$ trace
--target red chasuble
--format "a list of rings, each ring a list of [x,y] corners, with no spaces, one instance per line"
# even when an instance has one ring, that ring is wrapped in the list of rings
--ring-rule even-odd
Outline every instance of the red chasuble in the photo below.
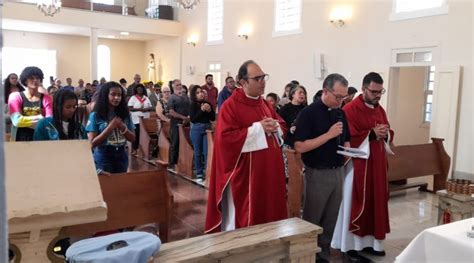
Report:
[[[214,148],[209,189],[209,193],[205,228],[207,233],[220,231],[222,222],[221,203],[225,187],[230,183],[235,210],[235,227],[240,228],[284,219],[288,217],[286,198],[284,167],[282,156],[282,151],[274,135],[266,136],[268,148],[261,150],[245,153],[241,153],[247,134],[248,129],[254,122],[258,122],[266,117],[270,117],[278,121],[282,130],[286,132],[285,123],[275,112],[270,104],[260,97],[258,100],[247,97],[242,89],[238,87],[223,105],[219,112],[214,141]]]
[[[388,202],[389,194],[387,178],[388,163],[383,140],[372,140],[370,143],[370,156],[368,160],[357,158],[353,158],[354,170],[351,214],[349,231],[361,237],[368,235],[374,236],[376,239],[381,240],[385,239],[385,235],[390,232],[388,209]],[[351,136],[351,147],[359,147],[369,134],[372,128],[379,124],[389,124],[384,109],[379,105],[372,109],[365,105],[362,95],[359,96],[343,108],[346,115],[350,130]],[[390,139],[393,140],[393,131],[390,130]]]

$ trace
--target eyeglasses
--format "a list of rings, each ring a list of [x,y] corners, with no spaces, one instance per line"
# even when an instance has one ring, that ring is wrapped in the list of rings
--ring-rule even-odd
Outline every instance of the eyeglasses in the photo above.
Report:
[[[368,88],[365,89],[367,90],[373,94],[374,95],[383,95],[386,91],[384,88],[380,90],[372,90]]]
[[[334,94],[335,99],[339,101],[342,100],[343,100],[349,97],[350,95],[343,96],[335,94],[334,92],[329,89],[325,89],[332,94],[333,96]]]
[[[269,77],[269,75],[267,74],[263,74],[263,75],[252,77],[247,77],[244,79],[252,79],[258,82],[267,81],[268,81]]]

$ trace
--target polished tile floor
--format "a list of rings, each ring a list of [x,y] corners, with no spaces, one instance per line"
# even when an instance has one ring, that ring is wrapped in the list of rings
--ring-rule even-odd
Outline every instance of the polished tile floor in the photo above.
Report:
[[[437,225],[437,207],[438,199],[435,194],[420,192],[416,189],[411,189],[392,193],[389,202],[389,206],[391,233],[387,235],[385,243],[386,257],[377,257],[364,254],[366,256],[377,262],[392,262],[418,233],[425,229]],[[173,174],[169,174],[169,183],[175,199],[171,237],[171,241],[202,235],[204,230],[206,206],[207,200],[207,190],[193,182]],[[156,167],[133,157],[130,163],[130,170],[138,171],[143,170],[152,170],[157,169]],[[333,262],[343,262],[341,254],[337,251],[334,251]]]

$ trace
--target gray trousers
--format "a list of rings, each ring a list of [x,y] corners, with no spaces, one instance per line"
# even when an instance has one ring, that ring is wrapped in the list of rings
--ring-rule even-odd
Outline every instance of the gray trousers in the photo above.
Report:
[[[318,246],[320,246],[322,250],[318,255],[318,257],[328,260],[330,259],[330,245],[337,219],[339,209],[342,199],[344,175],[344,168],[317,170],[307,166],[305,166],[305,182],[303,218],[305,220],[322,227],[324,232],[318,236]]]

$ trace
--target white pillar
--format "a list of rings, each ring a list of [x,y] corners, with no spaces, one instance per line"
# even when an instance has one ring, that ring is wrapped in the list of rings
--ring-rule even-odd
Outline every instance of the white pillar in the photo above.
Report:
[[[91,68],[90,77],[90,81],[97,80],[97,76],[98,62],[97,56],[98,36],[98,29],[96,28],[91,28],[90,37],[90,59],[91,65],[90,70]]]

